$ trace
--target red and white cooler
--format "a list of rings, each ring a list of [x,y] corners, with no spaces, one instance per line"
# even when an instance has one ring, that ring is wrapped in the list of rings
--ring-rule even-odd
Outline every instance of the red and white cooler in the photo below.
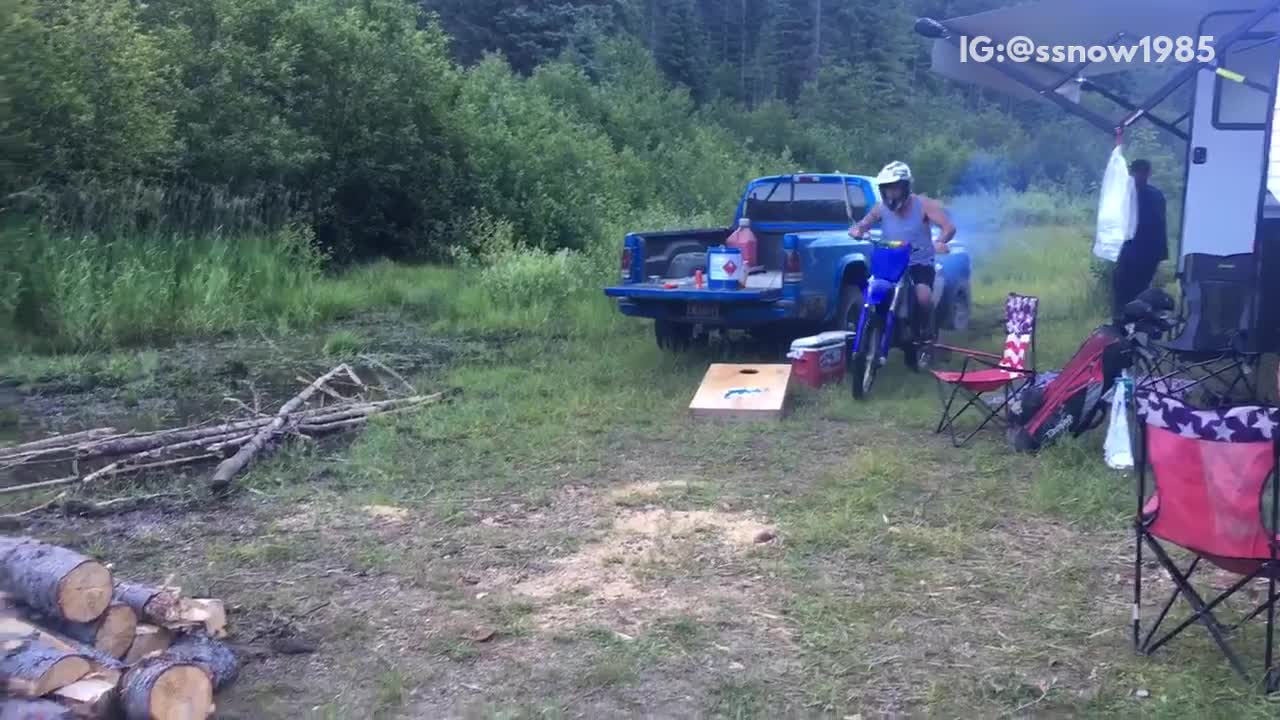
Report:
[[[846,361],[854,333],[845,331],[833,331],[794,340],[787,356],[791,361],[793,378],[810,387],[818,388],[829,383],[841,383],[846,370]]]

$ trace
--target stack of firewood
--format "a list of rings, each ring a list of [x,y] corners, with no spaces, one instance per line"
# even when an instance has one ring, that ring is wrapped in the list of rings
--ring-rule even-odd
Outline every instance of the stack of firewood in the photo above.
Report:
[[[220,639],[226,637],[226,614],[219,600],[184,598],[178,589],[116,582],[107,566],[71,550],[24,537],[0,537],[0,692],[0,720],[46,720],[69,718],[123,718],[130,720],[199,720],[213,715],[213,694],[234,680],[239,668],[236,656]]]

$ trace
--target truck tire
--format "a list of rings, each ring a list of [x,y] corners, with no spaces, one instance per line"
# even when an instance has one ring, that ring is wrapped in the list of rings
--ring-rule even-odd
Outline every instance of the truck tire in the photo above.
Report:
[[[677,353],[688,351],[693,344],[693,329],[692,325],[674,323],[666,320],[656,320],[654,327],[656,345],[662,350]]]
[[[835,317],[833,330],[856,332],[858,319],[862,308],[863,300],[863,292],[860,286],[854,285],[846,285],[841,292],[838,309]]]

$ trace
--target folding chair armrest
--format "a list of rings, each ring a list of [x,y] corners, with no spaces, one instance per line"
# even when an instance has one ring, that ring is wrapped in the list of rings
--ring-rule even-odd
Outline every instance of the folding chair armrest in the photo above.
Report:
[[[941,344],[934,344],[933,347],[939,349],[969,357],[978,358],[985,358],[997,360],[1002,360],[1002,355],[971,349],[952,346]]]
[[[967,370],[970,361],[974,361],[983,365],[987,369],[993,369],[1000,370],[1021,375],[1035,377],[1036,371],[1032,368],[1018,368],[1004,364],[1004,357],[992,355],[988,357],[976,356],[967,356],[961,370],[961,379]]]

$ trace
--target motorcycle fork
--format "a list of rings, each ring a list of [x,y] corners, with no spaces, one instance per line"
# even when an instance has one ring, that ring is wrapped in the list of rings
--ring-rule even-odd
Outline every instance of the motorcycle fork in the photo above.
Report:
[[[882,346],[879,350],[878,360],[882,362],[887,358],[890,350],[893,346],[899,309],[905,297],[903,290],[903,283],[900,282],[894,286],[893,293],[887,308],[884,333],[881,342]]]

